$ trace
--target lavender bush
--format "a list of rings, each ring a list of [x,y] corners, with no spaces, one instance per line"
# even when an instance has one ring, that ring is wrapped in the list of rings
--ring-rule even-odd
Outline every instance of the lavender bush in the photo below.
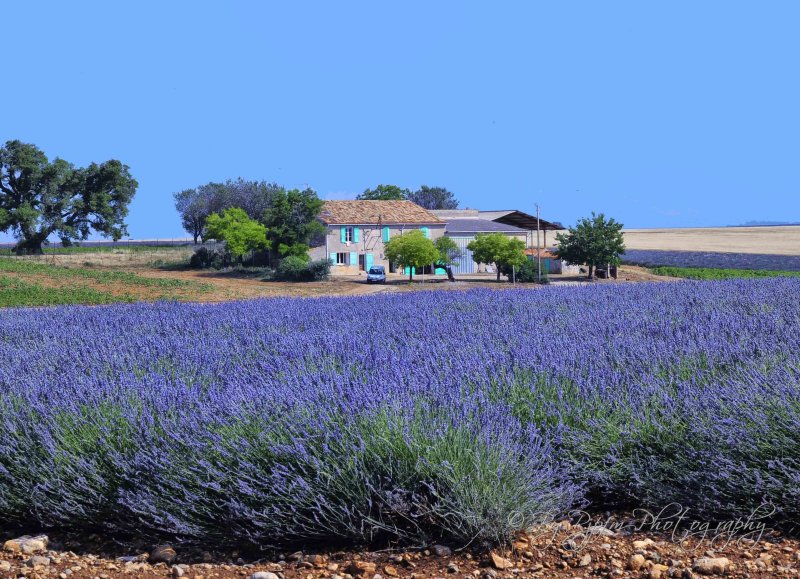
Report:
[[[800,515],[800,279],[765,280],[505,291],[436,292],[354,298],[276,299],[215,305],[150,304],[1,311],[0,323],[0,520],[43,526],[156,536],[198,544],[275,546],[322,541],[442,540],[486,545],[509,538],[513,531],[587,504],[596,508],[659,506],[677,500],[700,516],[722,517],[743,515],[767,501],[774,505],[778,524]]]

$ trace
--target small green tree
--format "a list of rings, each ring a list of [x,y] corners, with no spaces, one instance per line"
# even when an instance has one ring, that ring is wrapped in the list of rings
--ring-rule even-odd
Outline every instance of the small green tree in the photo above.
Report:
[[[440,258],[440,254],[433,242],[424,235],[422,231],[414,230],[393,238],[386,244],[384,252],[390,262],[410,267],[409,274],[409,281],[412,281],[414,268],[430,265]]]
[[[395,185],[387,185],[381,184],[373,189],[367,189],[355,198],[358,200],[406,200],[411,194],[410,190],[399,187]]]
[[[596,215],[593,211],[591,218],[582,218],[575,227],[570,227],[567,234],[556,234],[558,245],[557,253],[560,259],[572,264],[588,266],[588,278],[592,279],[595,267],[603,265],[618,265],[620,261],[620,256],[625,250],[624,240],[622,230],[623,224],[617,222],[612,218],[606,219],[602,213]]]
[[[239,259],[248,252],[261,249],[268,249],[270,244],[267,238],[267,227],[250,218],[244,210],[239,208],[230,208],[223,211],[221,215],[217,213],[211,214],[206,220],[206,234],[208,238],[225,241],[227,249],[235,259]]]
[[[501,233],[490,233],[488,234],[478,234],[475,239],[468,244],[467,248],[471,251],[476,262],[488,264],[494,264],[497,272],[497,279],[499,282],[501,273],[509,276],[514,266],[519,267],[525,263],[526,257],[524,252],[526,243],[518,239],[508,237]]]
[[[434,245],[439,253],[439,256],[436,262],[436,266],[446,270],[449,281],[455,281],[451,266],[459,264],[457,260],[461,257],[461,252],[458,246],[450,237],[442,236],[435,240]]]

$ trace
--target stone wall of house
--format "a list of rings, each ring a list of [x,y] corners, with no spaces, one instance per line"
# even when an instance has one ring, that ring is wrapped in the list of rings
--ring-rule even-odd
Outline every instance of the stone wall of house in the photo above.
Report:
[[[312,248],[310,255],[315,260],[329,258],[336,254],[332,270],[333,274],[357,273],[367,268],[368,262],[372,265],[383,265],[388,273],[390,265],[384,254],[384,229],[373,224],[352,226],[330,225],[326,226],[325,244]],[[408,231],[419,230],[423,227],[427,227],[429,239],[434,240],[444,235],[445,223],[424,225],[388,225],[388,235],[390,240]],[[341,227],[358,228],[358,234],[350,233],[349,237],[353,240],[342,242]]]

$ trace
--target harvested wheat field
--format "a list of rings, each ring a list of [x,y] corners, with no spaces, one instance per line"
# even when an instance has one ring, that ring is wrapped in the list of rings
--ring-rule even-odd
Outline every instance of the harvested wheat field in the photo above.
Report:
[[[795,256],[800,255],[800,226],[766,226],[762,227],[677,228],[671,229],[633,229],[625,230],[625,244],[628,249],[638,250],[686,251],[764,254]]]

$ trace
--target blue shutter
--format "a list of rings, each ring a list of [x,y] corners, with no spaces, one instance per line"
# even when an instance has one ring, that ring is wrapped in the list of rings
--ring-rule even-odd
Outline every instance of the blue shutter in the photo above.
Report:
[[[350,252],[350,265],[358,266],[358,256],[357,252]]]
[[[429,230],[428,227],[423,226],[423,227],[420,228],[426,238],[430,238]]]
[[[358,227],[354,227],[353,230],[353,241],[357,244],[360,240],[360,228]]]
[[[346,227],[342,226],[340,229],[340,237],[341,243],[345,243],[346,241]]]
[[[330,260],[334,266],[337,262],[337,255],[335,252],[331,252],[330,255]]]
[[[370,269],[373,265],[374,261],[374,257],[372,253],[367,253],[365,257],[365,268],[368,273]]]
[[[388,226],[384,226],[382,230],[382,239],[384,243],[389,242],[391,237],[390,234],[390,229]]]

